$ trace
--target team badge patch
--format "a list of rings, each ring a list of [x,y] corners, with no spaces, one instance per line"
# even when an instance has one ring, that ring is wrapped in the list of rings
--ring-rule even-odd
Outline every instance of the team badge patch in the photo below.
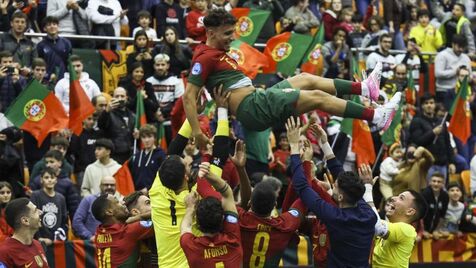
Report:
[[[0,268],[6,268],[6,265],[2,262],[0,262]]]
[[[226,221],[233,224],[238,223],[238,220],[236,216],[228,215],[226,215]]]
[[[140,225],[145,228],[150,228],[152,225],[152,221],[140,221]]]
[[[274,61],[279,62],[284,60],[289,57],[291,53],[293,48],[292,45],[286,42],[282,42],[275,46],[272,51],[271,54]]]
[[[40,121],[45,116],[46,112],[46,107],[43,101],[42,101],[38,99],[33,99],[26,103],[24,107],[24,115],[26,119],[34,122]]]
[[[292,216],[297,217],[299,216],[299,212],[298,211],[293,209],[294,210],[290,210],[288,211]]]
[[[193,66],[192,69],[191,73],[193,74],[191,75],[198,75],[202,72],[202,68],[200,63],[196,62]]]

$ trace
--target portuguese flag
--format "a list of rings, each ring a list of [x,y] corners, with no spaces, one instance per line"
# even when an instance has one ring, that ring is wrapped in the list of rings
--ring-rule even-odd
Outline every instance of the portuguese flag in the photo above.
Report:
[[[263,73],[273,73],[280,72],[289,76],[294,74],[297,67],[307,50],[312,41],[312,37],[308,35],[297,34],[289,32],[286,32],[275,36],[268,40],[264,53],[268,58],[268,67],[263,69]]]
[[[409,75],[407,81],[407,89],[406,87],[405,92],[407,107],[407,111],[410,115],[414,116],[416,113],[415,109],[416,101],[416,90],[413,77],[413,72],[411,71],[410,70]]]
[[[251,45],[254,44],[265,23],[269,17],[271,13],[270,11],[260,10],[256,10],[248,8],[233,8],[230,13],[238,20],[235,27],[235,33],[238,39]]]
[[[393,143],[401,141],[400,140],[402,125],[401,126],[402,116],[403,102],[400,102],[399,106],[393,119],[388,129],[382,134],[381,139],[382,143],[386,145],[387,146],[391,146]]]
[[[232,42],[230,50],[228,53],[238,64],[242,70],[249,78],[254,79],[260,69],[268,65],[268,58],[263,54],[259,51],[248,44],[240,40],[236,40]]]
[[[452,115],[449,125],[448,130],[464,144],[466,144],[467,140],[471,134],[471,115],[469,107],[469,103],[470,89],[468,85],[468,77],[465,77],[450,110],[450,114]]]
[[[69,98],[70,102],[69,119],[69,129],[75,134],[79,136],[81,134],[82,130],[83,121],[95,112],[95,109],[91,102],[89,98],[84,91],[80,83],[76,73],[70,60],[68,68],[70,77],[70,89]]]
[[[323,70],[324,66],[324,58],[322,57],[321,48],[324,43],[324,27],[325,26],[321,25],[312,42],[308,50],[305,54],[305,56],[301,65],[301,71],[317,75],[322,75]]]
[[[68,128],[68,118],[62,104],[56,97],[53,92],[49,90],[44,86],[39,83],[36,79],[33,79],[28,85],[13,102],[5,113],[5,115],[15,126],[28,132],[37,140],[39,146],[40,146],[49,133],[63,129]]]
[[[376,157],[372,137],[367,122],[359,119],[344,118],[341,124],[341,132],[345,133],[352,137],[352,145],[351,149],[356,155],[356,162],[358,168],[363,164],[374,164]],[[360,96],[353,96],[352,102],[360,103]]]
[[[141,92],[142,91],[137,91],[136,100],[136,116],[135,127],[136,129],[140,129],[140,127],[146,124],[147,124],[147,122],[145,112],[143,96]]]

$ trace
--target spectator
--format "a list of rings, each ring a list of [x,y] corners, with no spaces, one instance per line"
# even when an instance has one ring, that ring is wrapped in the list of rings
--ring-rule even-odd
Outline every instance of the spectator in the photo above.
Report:
[[[467,54],[463,53],[467,45],[467,41],[465,37],[461,35],[454,35],[452,41],[452,47],[448,47],[437,54],[435,60],[436,95],[436,101],[444,103],[448,110],[451,103],[446,100],[449,91],[453,90],[455,88],[457,79],[457,71],[460,66],[466,66],[467,70],[471,70],[471,61]]]
[[[32,63],[32,72],[30,76],[30,79],[35,79],[51,91],[53,91],[56,83],[56,79],[53,75],[48,80],[47,75],[47,65],[44,59],[40,58],[35,58]]]
[[[80,57],[76,55],[71,55],[70,60],[74,70],[76,72],[76,76],[79,81],[81,86],[86,94],[90,100],[95,96],[101,94],[99,87],[94,80],[89,78],[89,74],[83,71],[84,66]],[[55,94],[62,103],[65,110],[69,115],[69,104],[70,100],[69,96],[70,84],[70,74],[68,71],[61,80],[59,80],[55,87]]]
[[[391,197],[394,196],[392,188],[392,182],[394,178],[399,172],[400,161],[402,160],[403,154],[402,149],[400,144],[395,143],[390,146],[388,152],[389,156],[383,160],[380,166],[380,181],[379,179],[380,187],[380,192],[382,193],[384,200],[386,200]]]
[[[402,26],[403,39],[406,43],[408,41],[410,32],[412,28],[416,27],[419,23],[418,18],[418,7],[412,4],[408,3],[407,2],[406,7],[407,10],[404,9],[404,15],[405,21],[403,27]]]
[[[412,73],[412,77],[415,83],[418,84],[419,76],[421,72],[425,73],[426,69],[427,69],[420,52],[420,48],[416,44],[416,40],[412,38],[407,41],[407,53],[403,54],[399,54],[395,56],[396,64],[402,64],[406,65],[408,71]],[[418,88],[418,85],[415,86]]]
[[[101,192],[100,187],[102,178],[109,176],[113,176],[121,167],[115,160],[110,157],[112,152],[114,151],[114,145],[110,140],[102,138],[104,139],[98,139],[95,144],[95,149],[96,161],[86,167],[84,174],[83,181],[81,187],[81,196],[86,197],[89,195],[95,195]]]
[[[134,52],[133,52],[127,56],[127,60],[126,62],[128,74],[132,73],[132,63],[138,62],[142,64],[143,71],[146,77],[150,77],[153,73],[153,61],[152,54],[151,50],[148,45],[148,36],[145,31],[139,29],[134,36]]]
[[[335,27],[333,31],[333,40],[327,42],[322,46],[321,51],[322,55],[325,59],[324,64],[324,68],[323,73],[324,77],[329,78],[345,78],[342,75],[345,69],[345,65],[348,58],[349,52],[349,48],[345,42],[347,34],[346,29],[339,27]]]
[[[101,179],[100,186],[100,193],[93,195],[88,195],[82,199],[72,221],[72,227],[74,231],[75,235],[82,239],[94,241],[94,236],[97,226],[101,223],[97,220],[96,220],[92,214],[91,209],[92,204],[97,197],[103,194],[110,194],[114,196],[119,200],[122,200],[122,195],[116,191],[116,181],[114,177],[110,176],[106,176]]]
[[[6,267],[21,267],[28,263],[32,264],[38,262],[42,263],[43,268],[49,268],[43,247],[39,241],[34,239],[34,235],[39,229],[41,225],[40,214],[41,216],[41,211],[31,202],[26,198],[20,198],[11,201],[7,206],[5,212],[7,223],[13,227],[14,231],[13,235],[0,244],[0,262]]]
[[[95,111],[94,116],[97,118],[101,112],[106,111],[108,104],[108,99],[102,94],[101,94],[92,98],[91,101],[95,108]]]
[[[379,47],[377,51],[373,52],[367,57],[366,64],[366,70],[373,70],[378,62],[382,62],[382,74],[381,74],[384,78],[388,78],[392,77],[393,73],[393,69],[395,68],[396,64],[395,58],[390,53],[390,49],[392,45],[392,37],[388,34],[382,34],[379,38]]]
[[[280,0],[260,1],[252,0],[248,0],[243,3],[242,7],[247,7],[247,8],[263,10],[271,11],[273,18],[272,22],[273,21],[277,21],[281,18],[282,18],[285,12],[285,11]]]
[[[58,36],[58,28],[59,22],[57,18],[49,16],[44,19],[43,24],[43,29],[47,34],[46,38],[41,41],[37,46],[38,56],[46,61],[48,69],[47,70],[48,77],[54,76],[54,79],[63,79],[64,74],[67,70],[68,63],[68,59],[72,51],[72,47],[70,42],[68,39]]]
[[[170,60],[170,65],[169,72],[173,75],[180,77],[187,72],[190,67],[191,59],[193,54],[189,46],[185,45],[179,43],[177,30],[172,26],[167,26],[165,29],[165,36],[161,43],[158,44],[154,49],[153,55],[161,54],[165,54],[169,56]]]
[[[28,69],[31,65],[33,59],[37,57],[37,52],[34,43],[28,38],[24,35],[27,29],[27,15],[21,12],[15,12],[11,17],[10,22],[11,30],[3,34],[0,39],[0,51],[6,50],[12,52],[14,61],[20,64],[21,68],[27,67],[27,69],[22,69],[22,71],[29,73],[29,69]]]
[[[294,26],[293,30],[298,33],[305,34],[310,34],[312,28],[316,28],[319,26],[319,22],[313,13],[309,9],[309,0],[293,0],[294,5],[287,10],[286,9],[285,16],[293,21]],[[336,1],[341,1],[339,0],[333,0]]]
[[[0,54],[0,112],[4,113],[13,101],[20,93],[26,85],[26,81],[20,75],[20,70],[14,66],[14,59],[12,53],[9,51],[1,51]]]
[[[338,24],[334,27],[338,27],[343,29],[347,32],[345,33],[348,34],[353,31],[354,31],[354,26],[352,22],[353,11],[352,8],[344,8],[341,12],[339,16],[339,20]]]
[[[67,152],[69,147],[69,140],[61,136],[56,136],[51,139],[49,150],[56,150],[62,153],[63,158],[61,167],[60,177],[70,177],[73,173],[73,167],[65,158]],[[32,169],[30,176],[32,178],[39,176],[40,174],[47,166],[45,157],[43,158],[35,164]]]
[[[441,32],[429,23],[430,19],[430,15],[429,10],[423,9],[418,11],[418,25],[412,28],[410,32],[410,38],[415,38],[416,44],[422,52],[436,52],[443,44],[443,40],[441,34]],[[428,59],[428,56],[422,56],[426,59]]]
[[[332,35],[334,26],[337,25],[338,21],[338,17],[342,9],[342,1],[340,0],[331,0],[331,4],[329,9],[326,9],[322,16],[322,19],[325,31],[325,39],[328,40],[332,40]]]
[[[159,109],[163,119],[158,121],[161,121],[165,128],[165,132],[167,143],[171,142],[172,136],[172,132],[170,118],[170,114],[176,102],[184,93],[184,85],[182,80],[169,72],[170,64],[170,59],[168,55],[164,54],[159,54],[154,57],[154,68],[155,72],[153,76],[149,77],[146,81],[152,84],[156,98],[159,103]]]
[[[191,0],[191,10],[188,14],[186,18],[186,28],[187,36],[192,39],[201,43],[206,41],[207,37],[206,36],[206,30],[203,23],[203,18],[207,15],[208,11],[208,0]],[[193,49],[196,46],[192,45]]]
[[[105,137],[111,140],[115,146],[111,156],[114,159],[120,164],[124,163],[132,154],[133,139],[134,125],[136,120],[135,116],[127,107],[128,98],[126,89],[119,87],[114,90],[113,97],[106,110],[99,115],[98,122],[98,127],[105,132]]]
[[[403,15],[405,11],[405,7],[402,0],[384,0],[383,3],[384,17],[388,27],[390,35],[394,36],[393,37],[394,45],[395,49],[403,50],[405,47],[402,31],[401,33],[400,28],[403,19]]]
[[[369,31],[364,37],[362,41],[361,47],[364,48],[369,48],[378,47],[380,38],[383,34],[388,34],[387,30],[383,29],[384,23],[382,18],[378,16],[372,16],[368,21],[368,25],[366,25],[366,26]]]
[[[166,157],[165,152],[161,148],[156,146],[157,129],[153,125],[147,124],[140,128],[139,133],[141,144],[143,145],[142,149],[136,152],[129,164],[132,176],[134,180],[134,185],[136,190],[150,189],[160,166]]]
[[[404,92],[407,87],[407,68],[405,64],[397,64],[395,68],[395,72],[393,76],[386,80],[384,84],[383,89],[386,93],[387,99],[390,99],[397,92]]]
[[[63,157],[62,153],[56,150],[49,150],[45,155],[46,168],[52,168],[54,173],[57,178],[57,183],[55,186],[55,191],[61,194],[65,197],[66,201],[67,208],[70,218],[72,218],[78,206],[80,201],[80,197],[75,186],[69,177],[64,176],[60,175]],[[41,189],[40,175],[30,179],[29,186],[31,190],[37,190]]]
[[[473,34],[471,30],[471,24],[469,20],[464,16],[465,10],[466,12],[465,6],[461,3],[455,3],[452,9],[452,13],[444,13],[435,1],[437,0],[431,0],[430,3],[431,10],[433,14],[442,24],[440,28],[441,33],[443,41],[447,48],[451,47],[454,44],[453,39],[456,35],[462,35],[466,38],[467,42],[467,47],[469,51],[469,55],[474,56],[476,52],[476,48]],[[466,44],[464,47],[466,48]]]
[[[8,204],[13,198],[12,199],[13,189],[9,182],[4,181],[0,181],[0,243],[4,241],[7,237],[9,237],[13,234],[13,230],[12,227],[7,224],[5,213],[5,209]]]
[[[274,161],[269,164],[269,168],[272,175],[277,178],[282,182],[286,182],[287,183],[289,179],[286,173],[287,173],[288,163],[290,154],[289,149],[289,144],[288,139],[285,132],[279,136],[278,149],[273,153],[274,157]]]
[[[46,168],[41,174],[41,189],[39,190],[33,191],[30,198],[31,202],[41,210],[41,221],[42,225],[36,235],[39,241],[44,242],[47,246],[51,246],[54,240],[63,241],[67,239],[68,227],[68,217],[65,198],[63,195],[55,191],[55,186],[57,183],[57,178],[55,172],[52,168]]]
[[[46,15],[56,18],[59,22],[58,26],[59,34],[71,34],[88,35],[90,34],[88,22],[88,13],[86,12],[86,8],[89,1],[58,0],[47,0],[47,8]],[[72,39],[70,40],[74,48],[95,48],[94,41],[83,40],[81,39]]]
[[[461,200],[464,200],[463,195],[463,190],[461,186],[457,183],[451,183],[448,187],[448,192],[449,200],[448,207],[446,213],[444,217],[440,222],[440,226],[438,229],[445,238],[450,234],[458,235],[456,236],[461,238],[462,233],[458,230],[462,219],[464,219],[465,205]]]
[[[126,15],[128,11],[127,9],[123,10],[118,0],[90,0],[86,10],[92,24],[91,35],[108,36],[113,36],[120,37],[120,29],[121,25],[128,25],[128,19]],[[96,49],[106,49],[107,41],[96,41]],[[115,49],[116,47],[115,42],[112,42],[111,49]]]
[[[443,174],[438,173],[434,173],[431,177],[429,186],[422,190],[422,194],[424,197],[428,205],[428,211],[426,215],[423,220],[424,222],[424,230],[423,237],[427,239],[430,238],[438,239],[441,237],[441,233],[437,229],[441,219],[445,218],[446,212],[448,207],[449,199],[448,193],[444,189],[444,184],[445,178]]]
[[[362,24],[363,20],[362,16],[359,14],[353,14],[352,17],[351,21],[353,28],[353,29],[348,35],[347,42],[348,46],[354,48],[358,48],[362,47],[362,43],[364,38],[367,33],[365,29]]]
[[[72,135],[71,139],[71,143],[70,150],[74,156],[74,173],[76,177],[76,183],[79,188],[82,184],[85,169],[88,165],[92,164],[95,160],[95,145],[96,141],[104,136],[103,131],[97,128],[97,120],[94,116],[90,116],[83,121],[83,129],[80,136]]]
[[[157,35],[156,30],[150,27],[153,22],[152,17],[149,11],[145,10],[142,10],[137,13],[138,20],[138,24],[139,26],[133,29],[132,36],[135,37],[137,32],[141,30],[145,31],[147,35],[149,41],[156,39],[157,39]]]
[[[165,36],[165,28],[168,26],[172,26],[178,31],[177,39],[185,39],[186,35],[185,24],[185,18],[181,15],[183,15],[183,11],[181,7],[176,3],[172,0],[164,0],[159,3],[156,7],[155,12],[155,18],[157,22],[157,35],[160,39]]]

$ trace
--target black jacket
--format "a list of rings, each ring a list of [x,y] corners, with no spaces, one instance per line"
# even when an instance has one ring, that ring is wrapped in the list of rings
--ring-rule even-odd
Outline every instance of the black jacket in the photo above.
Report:
[[[146,115],[147,122],[149,123],[157,121],[155,117],[155,114],[159,106],[157,99],[151,84],[149,82],[145,82],[144,88],[148,99],[144,99],[144,107]],[[129,77],[120,80],[119,86],[125,88],[127,92],[128,97],[128,101],[127,108],[131,111],[135,113],[136,111],[136,106],[137,88]]]
[[[104,131],[105,137],[111,139],[115,147],[113,154],[131,154],[132,150],[133,142],[133,138],[132,134],[134,129],[135,119],[135,115],[130,111],[126,108],[125,110],[118,109],[114,109],[109,112],[105,111],[101,113],[98,119],[98,127]]]
[[[438,226],[440,219],[444,219],[448,206],[449,201],[449,197],[447,191],[441,190],[440,194],[436,200],[432,190],[430,186],[428,187],[422,190],[422,194],[426,201],[428,205],[428,210],[426,215],[423,220],[424,222],[424,230],[428,232],[433,232]]]

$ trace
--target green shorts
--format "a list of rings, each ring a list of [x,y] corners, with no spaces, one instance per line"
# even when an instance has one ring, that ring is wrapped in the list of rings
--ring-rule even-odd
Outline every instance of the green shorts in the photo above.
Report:
[[[257,131],[262,131],[274,126],[281,125],[291,116],[296,116],[296,111],[295,107],[301,90],[292,88],[287,80],[284,80],[265,90],[257,90],[244,98],[240,104],[237,111],[237,118],[246,129]]]

